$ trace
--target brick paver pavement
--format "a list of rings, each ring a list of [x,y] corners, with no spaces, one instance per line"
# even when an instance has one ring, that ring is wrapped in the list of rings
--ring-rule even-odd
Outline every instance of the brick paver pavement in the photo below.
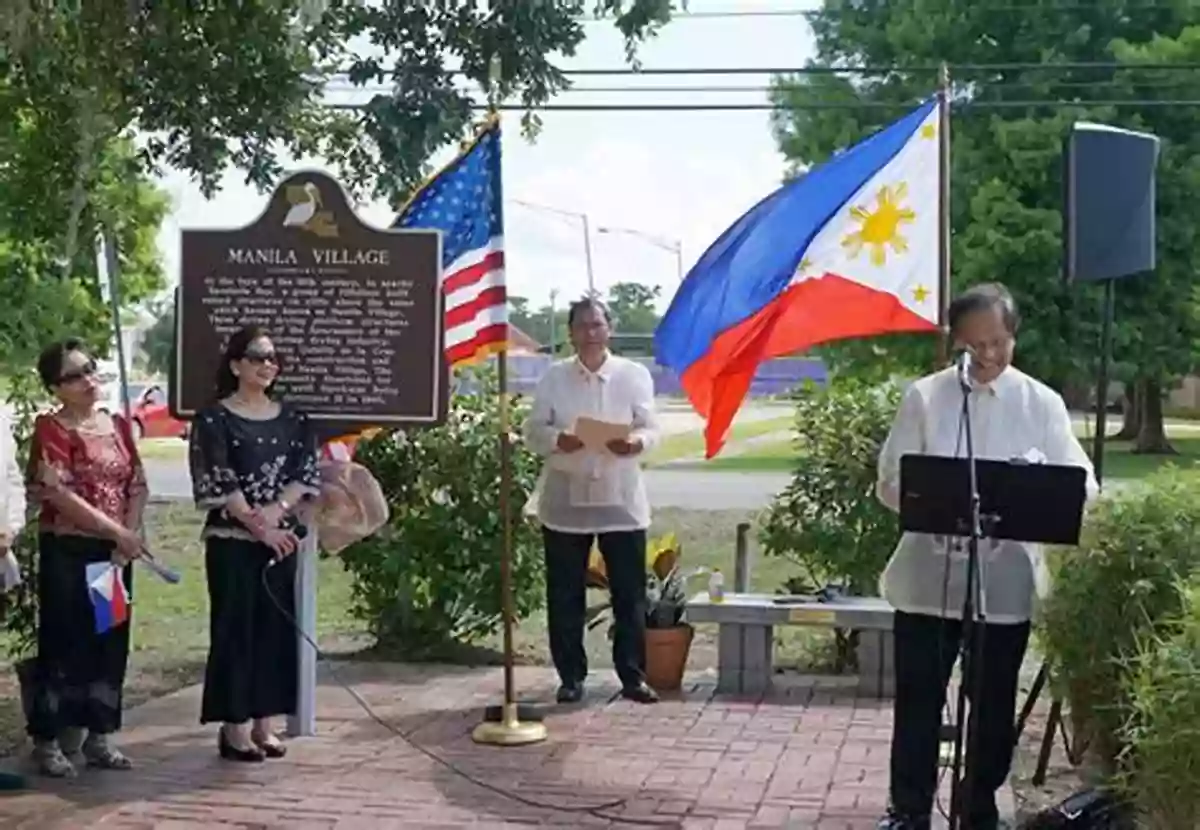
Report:
[[[197,726],[198,689],[192,688],[131,711],[121,744],[139,764],[133,773],[85,771],[75,782],[39,782],[37,791],[0,798],[0,827],[75,830],[86,827],[170,830],[205,828],[286,828],[290,830],[396,830],[400,828],[637,827],[615,821],[616,816],[695,830],[733,830],[743,828],[814,828],[818,830],[870,829],[885,805],[891,712],[889,703],[857,698],[849,683],[833,677],[782,683],[766,700],[713,697],[711,682],[702,677],[689,682],[685,696],[649,707],[612,699],[617,687],[594,676],[587,706],[557,710],[546,718],[551,738],[541,745],[507,749],[476,746],[469,737],[484,704],[495,702],[501,681],[500,670],[342,663],[336,670],[383,719],[419,745],[477,778],[531,800],[579,808],[624,799],[624,803],[600,815],[544,809],[509,800],[447,770],[375,721],[326,672],[319,694],[318,737],[291,742],[288,758],[259,765],[229,764],[216,758],[214,729]],[[518,686],[530,697],[550,697],[555,683],[547,669],[518,669]]]

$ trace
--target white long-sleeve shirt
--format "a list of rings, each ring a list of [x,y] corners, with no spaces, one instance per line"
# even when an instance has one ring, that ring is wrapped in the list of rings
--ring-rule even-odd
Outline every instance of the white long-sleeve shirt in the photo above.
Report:
[[[554,362],[536,386],[532,409],[524,427],[529,447],[546,459],[539,482],[530,502],[542,524],[553,530],[576,533],[596,533],[648,529],[650,522],[650,509],[638,456],[619,457],[607,451],[563,453],[556,448],[559,433],[572,430],[579,416],[632,426],[631,439],[641,440],[644,454],[656,444],[659,434],[652,377],[645,365],[610,354],[596,373],[589,370],[576,358]]]
[[[16,444],[11,416],[8,411],[0,411],[0,464],[4,470],[0,480],[0,529],[11,544],[21,532],[26,522],[26,499],[24,478],[18,462]],[[0,563],[0,591],[12,587],[19,582],[20,574],[15,558],[10,551]]]
[[[1087,470],[1087,498],[1094,498],[1098,491],[1091,462],[1074,434],[1071,419],[1062,397],[1047,386],[1010,366],[992,384],[976,386],[970,397],[972,436],[977,459],[1010,460],[1019,457],[1051,464],[1078,466]],[[958,457],[966,455],[960,437],[962,394],[954,367],[917,380],[908,388],[879,458],[877,492],[881,501],[893,510],[899,510],[900,458],[907,453]],[[880,592],[898,611],[960,619],[966,587],[967,544],[965,540],[905,532],[881,578]],[[989,623],[1019,623],[1031,619],[1037,598],[1045,595],[1048,582],[1041,545],[985,538],[980,547],[984,612]]]

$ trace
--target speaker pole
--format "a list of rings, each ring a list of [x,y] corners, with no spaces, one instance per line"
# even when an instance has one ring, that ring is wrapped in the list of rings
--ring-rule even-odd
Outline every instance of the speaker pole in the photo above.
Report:
[[[1105,442],[1107,427],[1107,401],[1109,382],[1109,374],[1112,357],[1113,343],[1112,329],[1115,315],[1115,279],[1105,279],[1101,339],[1101,356],[1097,375],[1096,396],[1097,407],[1092,458],[1096,481],[1102,485]]]
[[[939,110],[938,138],[939,144],[939,184],[938,207],[939,237],[938,265],[939,269],[938,310],[939,337],[935,369],[939,370],[949,364],[950,337],[948,326],[948,308],[951,290],[951,221],[950,204],[951,200],[950,179],[951,175],[950,136],[951,79],[947,63],[942,63],[939,72],[938,106]]]

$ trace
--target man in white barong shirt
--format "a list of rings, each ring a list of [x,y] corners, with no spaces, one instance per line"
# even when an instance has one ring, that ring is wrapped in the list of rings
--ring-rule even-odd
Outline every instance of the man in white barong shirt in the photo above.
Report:
[[[948,681],[959,652],[967,557],[967,541],[905,533],[881,578],[881,593],[896,610],[894,628],[896,689],[891,755],[889,812],[879,823],[880,830],[928,830],[938,781],[939,737]],[[1088,497],[1098,492],[1091,463],[1074,434],[1069,413],[1059,394],[1011,365],[1019,319],[1013,298],[1004,286],[996,283],[974,286],[951,303],[947,320],[955,347],[972,351],[970,405],[973,445],[977,458],[1073,465],[1087,469]],[[1019,673],[1027,647],[1036,597],[1044,591],[1046,580],[1040,545],[985,539],[981,546],[985,616],[982,699],[972,702],[972,720],[978,724],[978,758],[966,829],[989,830],[1001,826],[994,796],[1009,774],[1015,742],[1015,714]],[[907,391],[879,459],[877,494],[884,504],[898,511],[900,458],[905,454],[966,455],[960,434],[962,391],[954,366],[917,380]]]
[[[653,380],[646,366],[609,353],[611,323],[606,306],[591,297],[572,304],[567,318],[575,357],[553,363],[538,383],[525,434],[530,447],[547,459],[533,499],[543,530],[547,584],[548,630],[552,658],[562,683],[556,697],[561,704],[582,701],[588,668],[584,646],[586,568],[594,542],[603,556],[610,588],[614,624],[613,661],[626,699],[653,704],[658,696],[645,682],[646,536],[650,521],[650,510],[638,456],[653,446],[658,436]],[[610,439],[602,449],[587,449],[573,430],[579,416],[631,427],[628,437]]]

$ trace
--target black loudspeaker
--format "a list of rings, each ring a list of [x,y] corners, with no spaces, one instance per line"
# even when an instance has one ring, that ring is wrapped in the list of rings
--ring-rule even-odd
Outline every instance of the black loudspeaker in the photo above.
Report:
[[[1098,281],[1124,277],[1153,270],[1155,266],[1155,172],[1159,151],[1159,139],[1155,136],[1105,125],[1079,122],[1074,125],[1064,143],[1064,207],[1063,212],[1064,278],[1068,281]]]

